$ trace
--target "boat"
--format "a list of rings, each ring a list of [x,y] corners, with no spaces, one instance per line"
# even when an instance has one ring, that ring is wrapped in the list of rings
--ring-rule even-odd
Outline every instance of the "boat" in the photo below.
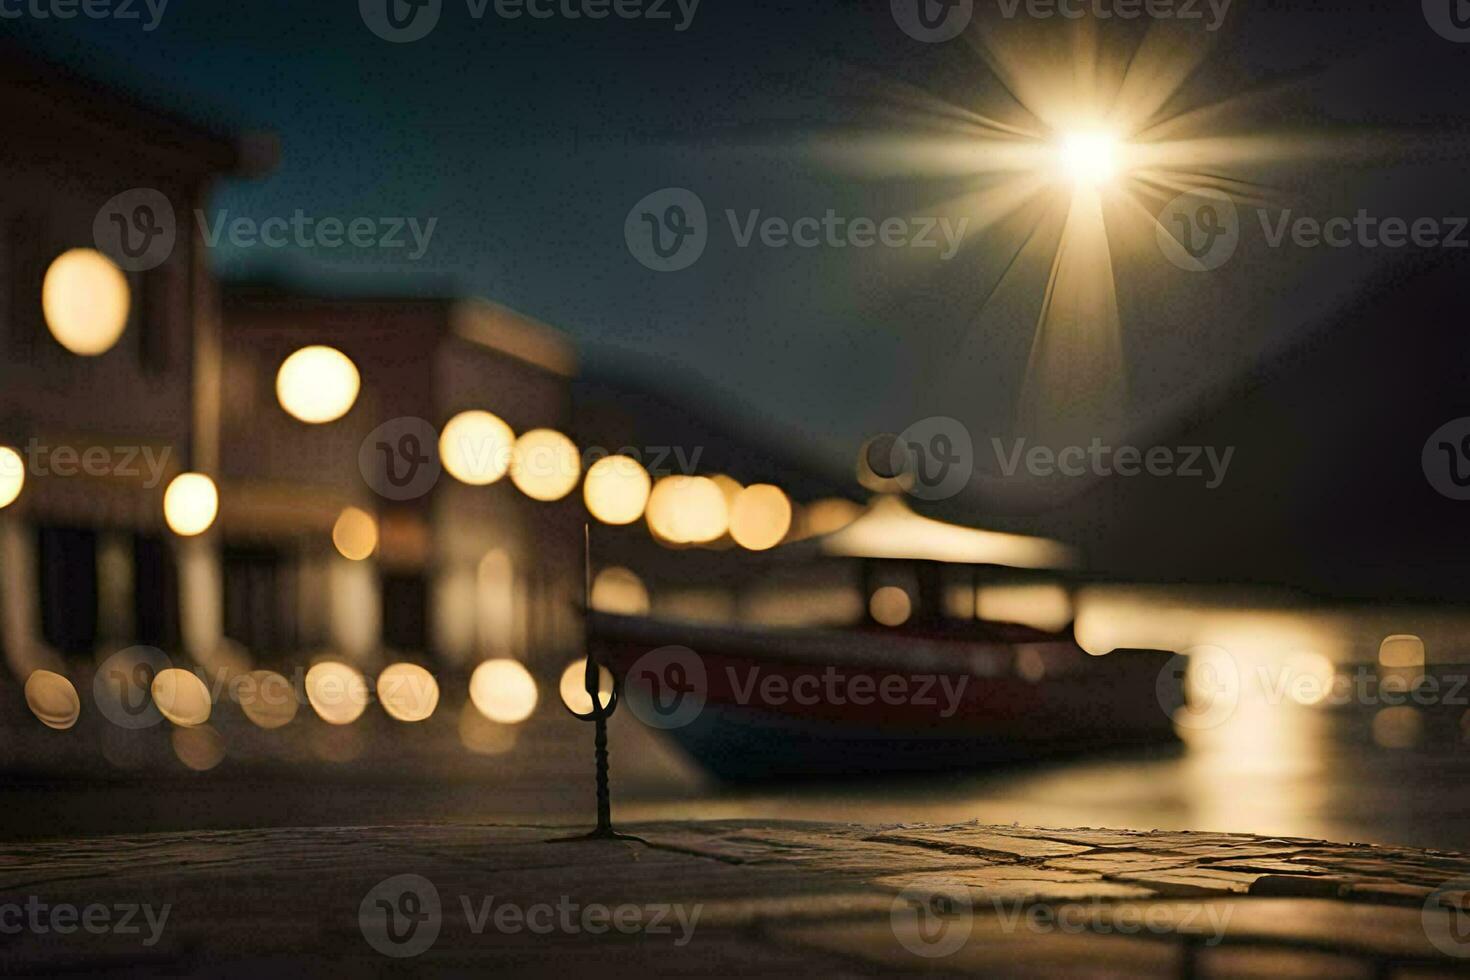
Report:
[[[1178,741],[1167,707],[1183,703],[1182,680],[1168,651],[1119,649],[1099,658],[1082,650],[1068,628],[1055,633],[1020,624],[974,621],[961,628],[899,631],[868,628],[815,630],[703,625],[593,611],[587,619],[592,650],[618,681],[624,703],[646,724],[662,730],[706,772],[730,782],[975,769],[1066,754],[1165,745]]]

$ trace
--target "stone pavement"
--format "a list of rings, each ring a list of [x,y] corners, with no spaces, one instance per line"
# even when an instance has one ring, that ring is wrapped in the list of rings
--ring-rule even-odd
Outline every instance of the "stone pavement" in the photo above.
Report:
[[[646,842],[545,843],[566,828],[479,825],[243,830],[61,840],[0,846],[0,972],[56,975],[75,972],[227,976],[416,973],[458,975],[472,969],[533,976],[980,973],[998,976],[1240,976],[1427,977],[1470,972],[1470,857],[1448,853],[1243,835],[966,825],[869,827],[785,822],[725,821],[631,826]]]

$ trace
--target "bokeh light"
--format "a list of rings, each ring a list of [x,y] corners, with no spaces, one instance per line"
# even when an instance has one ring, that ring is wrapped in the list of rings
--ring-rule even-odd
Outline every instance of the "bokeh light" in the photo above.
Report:
[[[218,493],[212,478],[200,473],[184,473],[174,478],[167,487],[164,497],[164,517],[170,529],[180,536],[193,536],[204,532],[213,524],[218,510]]]
[[[500,480],[510,468],[516,440],[512,429],[500,418],[486,411],[472,410],[455,415],[443,428],[439,441],[439,452],[444,468],[456,479],[471,486],[485,486]]]
[[[912,613],[912,602],[906,590],[896,586],[883,586],[874,591],[870,599],[869,608],[873,619],[883,625],[893,627],[899,626],[907,622]]]
[[[131,303],[129,287],[125,275],[109,258],[92,249],[79,248],[67,251],[54,260],[45,275],[42,290],[42,309],[48,328],[57,342],[73,353],[84,356],[100,355],[114,346],[126,327]]]
[[[860,505],[852,501],[840,498],[824,498],[807,504],[800,511],[800,536],[804,537],[817,536],[834,533],[849,525],[861,516],[863,509]]]
[[[516,440],[512,456],[511,471],[512,482],[521,492],[535,500],[549,502],[562,499],[574,490],[581,475],[581,465],[577,447],[568,437],[552,429],[541,428],[528,431]]]
[[[1063,135],[1058,143],[1058,162],[1065,177],[1080,187],[1099,187],[1109,182],[1118,173],[1120,150],[1119,141],[1115,135],[1103,129],[1093,128],[1074,131]]]
[[[267,670],[254,670],[236,679],[234,684],[235,698],[247,718],[258,727],[267,730],[278,729],[290,723],[297,715],[299,708],[297,693],[287,678],[275,672]]]
[[[730,533],[737,544],[749,550],[758,551],[770,549],[783,541],[790,530],[792,521],[792,507],[785,493],[774,485],[758,484],[744,488],[737,494],[730,515]]]
[[[476,754],[488,756],[498,756],[506,754],[513,750],[519,740],[519,729],[514,725],[489,720],[471,703],[466,703],[461,710],[458,722],[458,732],[461,743],[466,749]]]
[[[226,754],[223,738],[212,726],[205,724],[196,727],[178,728],[171,733],[171,744],[176,756],[183,765],[192,770],[202,772],[215,768],[222,762]]]
[[[1325,656],[1314,651],[1297,651],[1288,655],[1285,662],[1286,694],[1295,702],[1302,705],[1314,705],[1322,703],[1332,692],[1335,676],[1335,669],[1332,661]]]
[[[370,696],[367,681],[357,669],[347,664],[335,661],[323,661],[312,666],[306,674],[305,683],[307,698],[313,709],[322,720],[332,725],[349,725],[363,714]]]
[[[584,500],[589,511],[597,520],[609,525],[626,525],[634,522],[643,516],[652,488],[651,478],[641,464],[630,456],[616,455],[600,459],[589,467],[583,487]]]
[[[618,615],[639,616],[646,615],[650,608],[650,597],[644,582],[637,574],[628,569],[615,566],[603,569],[596,576],[592,584],[591,605],[594,610]]]
[[[17,499],[24,487],[26,466],[23,459],[15,449],[7,446],[0,446],[0,508],[7,507]]]
[[[709,478],[720,490],[726,502],[727,510],[733,510],[734,502],[744,488],[740,482],[726,474],[712,474]]]
[[[729,525],[729,514],[725,496],[717,483],[707,477],[674,475],[659,480],[654,486],[648,502],[646,516],[649,528],[660,539],[677,544],[699,544],[714,541],[725,534]]]
[[[298,349],[282,362],[276,377],[276,389],[279,402],[286,412],[300,421],[311,424],[323,424],[339,419],[351,409],[357,398],[361,383],[359,372],[352,360],[340,351],[328,346],[315,345]]]
[[[433,675],[423,667],[412,663],[402,662],[390,665],[379,676],[377,682],[378,697],[386,713],[394,719],[405,722],[421,722],[432,716],[438,704],[440,696],[439,686]]]
[[[1026,625],[1042,631],[1055,632],[1062,630],[1072,621],[1074,615],[1072,599],[1066,588],[1056,583],[1025,583],[1021,584],[998,584],[979,587],[975,599],[976,616],[983,620]]]
[[[1375,743],[1381,747],[1392,749],[1404,749],[1411,748],[1419,742],[1423,733],[1423,716],[1417,708],[1410,706],[1394,706],[1379,709],[1375,714],[1372,723],[1372,732]]]
[[[1421,667],[1425,664],[1426,650],[1424,642],[1420,637],[1410,634],[1395,634],[1387,637],[1381,642],[1378,657],[1381,666],[1393,668],[1406,668]]]
[[[203,724],[210,719],[212,708],[210,694],[204,683],[196,674],[181,668],[166,668],[155,675],[151,685],[151,693],[155,705],[163,716],[175,725],[189,727]]]
[[[343,510],[335,522],[332,532],[332,540],[338,552],[345,558],[355,561],[363,560],[371,556],[376,549],[378,542],[378,530],[377,523],[373,516],[360,508],[349,506]]]
[[[69,729],[76,724],[80,714],[80,698],[74,686],[68,678],[51,671],[42,669],[33,671],[26,680],[24,694],[28,706],[37,719],[50,728],[57,730]]]
[[[311,754],[323,761],[334,764],[344,764],[359,758],[365,750],[365,739],[359,728],[330,724],[325,726],[319,726],[310,732],[308,744]]]
[[[587,694],[585,680],[586,658],[575,661],[568,665],[561,676],[559,684],[559,693],[564,704],[572,711],[578,714],[586,714],[592,710],[592,700]],[[613,688],[613,679],[611,673],[604,667],[599,666],[599,702],[605,707],[610,701]]]
[[[534,712],[539,696],[535,680],[520,662],[508,659],[492,659],[481,663],[473,672],[470,683],[470,696],[474,705],[487,719],[504,724],[515,724],[523,721]]]

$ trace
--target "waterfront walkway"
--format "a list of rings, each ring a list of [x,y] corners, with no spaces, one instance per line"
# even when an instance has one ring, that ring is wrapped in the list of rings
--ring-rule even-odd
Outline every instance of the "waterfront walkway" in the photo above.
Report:
[[[1240,835],[967,825],[866,827],[783,822],[728,821],[628,826],[647,842],[545,843],[565,829],[505,824],[220,831],[19,843],[0,846],[0,965],[10,974],[130,970],[175,975],[462,973],[470,969],[525,975],[848,975],[939,972],[1015,976],[1439,976],[1470,970],[1470,857],[1448,853]]]

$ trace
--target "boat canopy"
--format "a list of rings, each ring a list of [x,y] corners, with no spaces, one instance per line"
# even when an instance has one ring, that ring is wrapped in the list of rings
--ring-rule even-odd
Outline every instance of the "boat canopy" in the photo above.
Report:
[[[899,496],[884,495],[876,498],[863,514],[845,527],[820,539],[822,548],[826,554],[853,557],[910,560],[927,560],[951,563],[996,565],[1019,568],[1050,569],[1070,568],[1076,563],[1073,550],[1058,542],[1043,538],[972,528],[922,516],[913,512]]]

